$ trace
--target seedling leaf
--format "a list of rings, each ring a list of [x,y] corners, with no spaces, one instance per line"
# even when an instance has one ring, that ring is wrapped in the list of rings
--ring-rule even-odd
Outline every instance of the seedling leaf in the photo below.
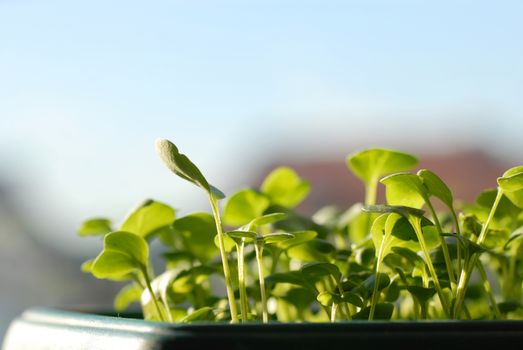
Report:
[[[223,217],[224,221],[227,225],[237,227],[245,224],[258,217],[262,216],[264,211],[269,207],[270,202],[267,197],[251,189],[243,189],[231,196],[224,207],[224,213]]]
[[[354,153],[347,156],[347,166],[352,170],[355,175],[361,179],[364,183],[369,184],[385,175],[395,172],[411,170],[418,162],[417,158],[409,154],[389,149],[374,148]]]
[[[523,208],[523,166],[518,166],[508,170],[504,173],[502,177],[497,180],[499,187],[503,190],[506,197],[510,199],[513,204],[520,208]]]
[[[428,198],[428,193],[426,188],[423,184],[418,176],[410,173],[398,173],[396,174],[390,175],[380,180],[380,182],[386,186],[386,195],[388,205],[411,207],[420,209]]]
[[[92,267],[92,272],[94,276],[98,278],[119,279],[125,278],[129,274],[139,270],[144,271],[148,265],[148,249],[147,242],[141,237],[133,233],[122,231],[116,231],[106,235],[104,239],[104,249],[95,260]]]
[[[365,212],[374,213],[381,213],[379,214],[388,213],[395,213],[407,217],[410,215],[421,217],[424,215],[424,211],[420,209],[405,206],[391,205],[371,205],[369,206],[364,206],[362,210]]]
[[[173,223],[174,233],[183,238],[185,249],[188,251],[203,263],[205,263],[218,254],[218,250],[213,240],[216,236],[217,232],[214,217],[208,213],[202,213],[193,213],[178,219]]]
[[[112,231],[111,224],[111,220],[104,218],[93,218],[87,220],[83,222],[81,226],[78,230],[78,235],[82,236],[104,235]]]
[[[114,303],[114,307],[116,312],[122,312],[126,310],[130,304],[135,303],[139,303],[144,289],[135,283],[133,283],[123,287],[118,293],[115,298]]]
[[[165,164],[173,173],[186,180],[207,191],[211,195],[217,199],[221,199],[226,196],[219,190],[209,184],[199,169],[191,162],[187,156],[179,152],[178,148],[171,142],[165,139],[157,139],[155,143],[157,153]]]
[[[268,196],[273,204],[280,205],[289,208],[291,208],[299,204],[308,194],[310,190],[310,183],[300,178],[298,174],[293,169],[286,167],[279,167],[272,171],[265,179],[261,187],[262,192]]]
[[[441,178],[431,171],[426,169],[420,169],[417,174],[421,179],[423,183],[427,189],[429,194],[436,197],[442,201],[447,207],[452,208],[453,206],[453,196],[451,191]]]
[[[294,246],[296,246],[304,243],[313,239],[317,236],[317,232],[313,231],[295,231],[297,232],[292,232],[293,237],[287,240],[276,243],[276,247],[284,251]]]
[[[120,230],[134,233],[145,238],[150,236],[162,227],[173,224],[175,217],[175,210],[169,206],[163,203],[149,199],[142,203],[126,217],[120,228]]]

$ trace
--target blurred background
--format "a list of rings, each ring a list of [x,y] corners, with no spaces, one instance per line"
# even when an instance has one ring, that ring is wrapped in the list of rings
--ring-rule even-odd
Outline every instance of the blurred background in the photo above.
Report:
[[[395,148],[414,153],[423,160],[421,165],[437,172],[455,188],[458,197],[469,201],[483,187],[495,186],[495,178],[508,166],[523,163],[523,40],[522,1],[440,0],[393,0],[133,1],[0,0],[0,340],[11,319],[31,305],[109,305],[118,286],[80,273],[81,262],[95,255],[102,245],[98,239],[79,239],[74,232],[83,219],[94,216],[108,216],[118,223],[129,209],[148,197],[172,204],[182,215],[197,210],[207,210],[206,198],[194,187],[174,177],[164,167],[153,150],[156,137],[170,138],[201,168],[211,182],[227,192],[258,183],[275,165],[288,164],[313,183],[312,194],[301,210],[310,212],[332,202],[343,208],[360,199],[361,185],[346,170],[344,156],[358,149],[376,146]]]

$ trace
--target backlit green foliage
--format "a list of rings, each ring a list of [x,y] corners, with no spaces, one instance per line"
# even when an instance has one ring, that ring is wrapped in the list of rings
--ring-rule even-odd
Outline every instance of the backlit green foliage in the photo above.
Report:
[[[310,217],[302,215],[297,208],[311,190],[310,183],[289,167],[279,167],[269,174],[259,188],[246,188],[230,195],[221,211],[219,201],[226,196],[209,183],[200,170],[168,140],[162,139],[156,142],[158,155],[170,171],[201,188],[208,198],[213,213],[200,212],[178,217],[170,205],[149,199],[138,205],[115,231],[110,220],[103,218],[88,219],[79,229],[80,236],[104,236],[104,246],[99,255],[83,264],[82,270],[99,278],[128,282],[115,298],[115,307],[120,313],[133,303],[140,303],[145,319],[170,322],[326,322],[386,319],[522,319],[523,313],[523,165],[510,169],[497,179],[498,187],[481,193],[475,203],[457,205],[452,191],[438,175],[426,168],[414,173],[407,172],[417,165],[416,157],[402,152],[384,149],[370,149],[348,155],[347,166],[365,184],[366,198],[348,208],[326,207]],[[154,240],[163,243],[164,272],[156,274],[149,258],[150,245]],[[378,186],[385,186],[386,203],[376,203]]]

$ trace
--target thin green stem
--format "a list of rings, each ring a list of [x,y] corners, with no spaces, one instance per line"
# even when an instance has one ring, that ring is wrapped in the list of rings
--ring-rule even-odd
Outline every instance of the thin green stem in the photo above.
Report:
[[[156,310],[159,318],[161,321],[165,321],[164,315],[163,314],[161,310],[157,299],[152,289],[151,284],[150,277],[149,279],[148,273],[145,267],[142,267],[141,271],[144,277],[144,282],[145,280],[146,287],[150,295]],[[165,311],[169,312],[169,308]]]
[[[452,260],[451,260],[447,244],[442,234],[443,234],[442,228],[440,222],[434,209],[429,199],[426,202],[427,206],[433,217],[436,228],[438,232],[438,237],[441,245],[447,271],[451,285],[451,289],[454,294],[455,289],[456,281],[453,269]]]
[[[371,302],[369,314],[369,320],[373,320],[376,306],[379,298],[379,274],[381,271],[381,263],[383,259],[383,254],[385,246],[385,243],[388,238],[388,234],[385,233],[381,242],[376,261],[376,275]]]
[[[425,302],[420,302],[420,308],[421,314],[420,316],[422,320],[426,320],[428,315],[428,301],[423,301]]]
[[[413,296],[412,295],[413,305],[413,314],[414,320],[419,320],[420,316],[419,317],[421,307],[419,303],[415,297]]]
[[[378,182],[378,178],[373,178],[369,180],[371,181],[365,183],[365,206],[376,205],[377,196]],[[363,228],[365,237],[369,233],[372,225],[372,221],[374,216],[372,213],[365,213],[366,218],[365,223]]]
[[[365,191],[366,189],[365,196],[365,205],[375,205],[377,198],[377,192],[378,180],[377,178],[373,178],[367,183],[365,183]]]
[[[459,280],[462,269],[461,253],[461,249],[460,244],[456,244],[457,260],[457,267],[458,275],[457,279]],[[450,209],[452,215],[456,230],[456,234],[458,237],[458,241],[461,234],[461,232],[457,215],[453,207],[448,208]]]
[[[231,315],[231,319],[233,323],[238,323],[238,314],[236,302],[233,289],[227,254],[225,249],[224,240],[224,236],[221,222],[221,218],[217,201],[211,194],[209,197],[215,221],[217,231],[218,241],[219,248],[221,257],[226,288],[230,311]]]
[[[465,294],[471,275],[478,258],[478,254],[474,254],[470,259],[464,266],[462,271],[458,285],[454,307],[453,314],[453,318],[458,318],[460,315],[462,306],[464,302]],[[497,194],[486,221],[484,224],[476,242],[479,246],[484,242],[488,228],[492,219],[493,218],[503,194],[503,190],[498,187]]]
[[[248,306],[246,286],[245,280],[246,276],[245,277],[244,250],[244,243],[242,240],[242,244],[237,244],[237,251],[238,273],[239,286],[240,300],[240,306],[242,317],[242,323],[248,322]]]
[[[339,306],[335,303],[332,303],[331,308],[330,316],[330,320],[331,322],[335,322],[336,320],[336,314],[338,307]]]
[[[494,312],[494,318],[497,319],[501,319],[501,314],[494,296],[493,293],[491,285],[483,265],[480,259],[478,259],[476,265],[477,268],[482,280],[484,289],[489,299],[492,311]]]
[[[346,302],[343,301],[341,302],[342,306],[342,310],[345,315],[346,315],[347,319],[351,320],[352,319],[351,312]],[[343,297],[344,292],[343,287],[341,283],[341,281],[337,280],[332,276],[332,277],[335,281],[340,297]]]
[[[263,246],[259,246],[258,244],[255,244],[256,259],[258,267],[258,273],[260,289],[262,309],[262,315],[263,323],[268,323],[268,310],[266,292],[264,277],[263,266],[263,259],[262,261],[263,253]]]
[[[443,309],[447,317],[450,317],[450,315],[447,301],[443,292],[438,278],[434,267],[430,258],[430,254],[427,248],[421,227],[420,219],[417,217],[409,216],[409,221],[413,227],[417,236],[422,252],[424,255],[428,269],[432,279]]]

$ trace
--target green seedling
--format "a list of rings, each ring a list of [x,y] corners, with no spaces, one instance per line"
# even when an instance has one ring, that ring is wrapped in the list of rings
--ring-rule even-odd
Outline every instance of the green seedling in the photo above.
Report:
[[[481,192],[474,203],[465,203],[458,206],[450,187],[435,173],[426,169],[407,174],[417,163],[416,157],[402,152],[384,149],[370,149],[348,155],[347,166],[365,185],[365,196],[360,203],[347,204],[347,208],[325,207],[311,216],[301,213],[300,205],[312,189],[310,183],[291,168],[280,167],[269,173],[259,188],[244,188],[231,195],[220,211],[220,201],[226,196],[209,183],[200,170],[168,140],[161,139],[156,142],[157,153],[170,171],[203,190],[209,200],[210,212],[197,212],[181,216],[168,204],[149,199],[139,204],[116,226],[110,218],[95,217],[85,221],[77,231],[81,237],[103,238],[103,248],[98,255],[82,264],[81,270],[98,278],[127,282],[115,297],[114,309],[122,313],[133,303],[140,304],[145,320],[178,323],[215,322],[333,322],[357,320],[523,319],[523,166],[508,169],[497,181],[498,187]],[[165,270],[156,275],[149,258],[159,247]],[[386,203],[378,203],[377,190],[381,183],[385,186]]]
[[[224,236],[222,227],[218,201],[226,196],[214,186],[210,185],[200,171],[185,155],[180,153],[175,145],[169,141],[164,139],[158,139],[156,142],[156,148],[157,152],[164,163],[173,173],[203,189],[207,193],[215,220],[220,252],[221,256],[230,310],[231,314],[232,322],[238,322],[237,309],[236,302],[232,286],[227,256],[224,244]]]

